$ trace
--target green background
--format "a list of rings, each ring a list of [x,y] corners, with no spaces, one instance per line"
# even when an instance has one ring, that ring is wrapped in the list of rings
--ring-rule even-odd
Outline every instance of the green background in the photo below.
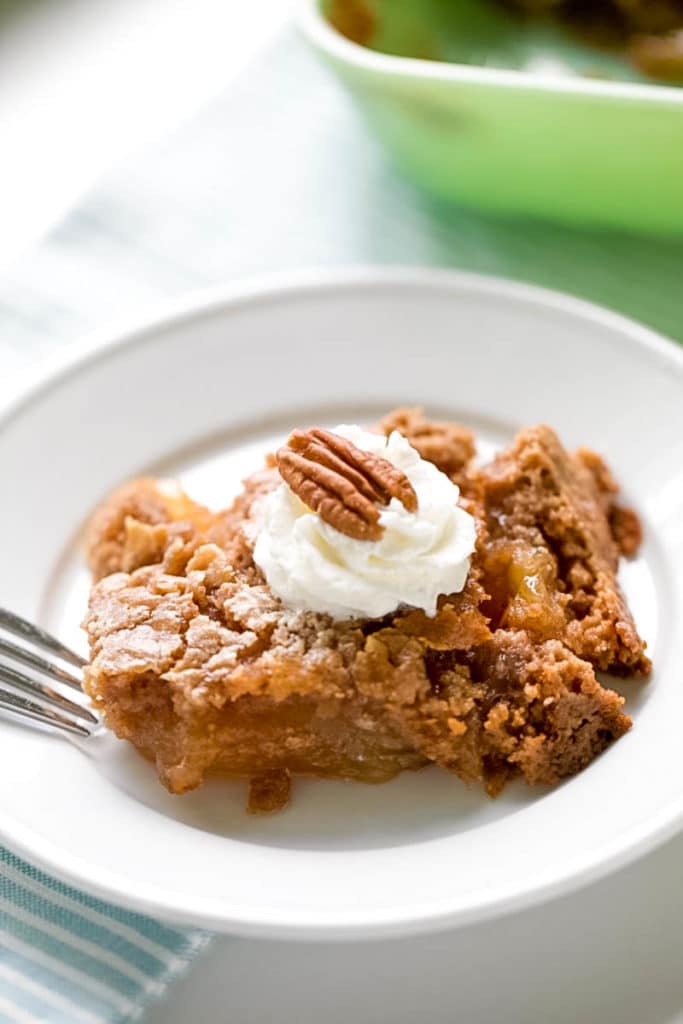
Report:
[[[361,263],[417,264],[453,267],[528,281],[577,295],[621,311],[683,341],[683,241],[608,229],[567,227],[530,217],[508,218],[439,201],[399,174],[343,87],[294,31],[288,31],[254,62],[232,88],[177,134],[120,166],[47,238],[0,279],[0,362],[4,373],[31,365],[35,360],[69,346],[91,330],[110,330],[121,321],[141,316],[190,290],[271,271]]]

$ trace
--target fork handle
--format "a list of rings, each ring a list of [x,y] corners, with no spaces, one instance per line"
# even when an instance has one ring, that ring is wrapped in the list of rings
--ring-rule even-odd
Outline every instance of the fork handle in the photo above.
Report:
[[[8,632],[25,639],[29,642],[47,649],[51,651],[63,660],[76,667],[81,668],[86,664],[85,660],[48,632],[15,614],[5,609],[0,608],[0,623]]]

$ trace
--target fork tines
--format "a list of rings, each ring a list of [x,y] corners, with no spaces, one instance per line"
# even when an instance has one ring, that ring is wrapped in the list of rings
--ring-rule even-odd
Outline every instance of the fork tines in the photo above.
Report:
[[[13,643],[0,634],[0,709],[11,716],[77,735],[89,736],[99,724],[98,717],[86,706],[75,698],[75,693],[82,694],[81,681],[84,659],[42,629],[6,610],[0,608],[0,631],[21,639],[21,644]],[[59,688],[67,688],[73,696],[68,696]]]

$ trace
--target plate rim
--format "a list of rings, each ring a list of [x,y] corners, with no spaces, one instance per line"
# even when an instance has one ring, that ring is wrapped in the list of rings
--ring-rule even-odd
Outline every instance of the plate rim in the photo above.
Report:
[[[157,332],[226,310],[322,292],[411,286],[423,290],[472,292],[510,299],[536,309],[547,309],[619,331],[620,343],[643,349],[683,373],[683,346],[618,313],[570,295],[514,280],[439,268],[356,265],[262,275],[190,293],[174,301],[162,303],[156,310],[107,331],[95,332],[72,346],[68,355],[57,355],[24,373],[14,394],[0,401],[0,432],[23,410],[39,400],[63,380],[125,348],[135,346]],[[121,879],[110,871],[97,868],[73,855],[66,858],[53,842],[36,837],[29,826],[8,822],[0,808],[0,839],[16,854],[70,884],[123,907],[185,925],[260,937],[305,939],[344,939],[375,938],[423,933],[490,919],[550,900],[599,880],[663,844],[683,829],[683,791],[678,799],[624,834],[620,833],[609,847],[591,861],[529,888],[454,909],[428,908],[382,914],[380,919],[367,922],[356,912],[343,921],[278,920],[278,913],[229,919],[222,913],[214,918],[206,907],[199,914],[189,906],[171,905],[159,895],[121,889]]]
[[[406,264],[399,265],[361,263],[322,267],[314,267],[252,275],[226,283],[186,291],[176,298],[160,300],[141,313],[115,320],[111,328],[86,332],[81,339],[70,344],[67,352],[43,356],[36,365],[13,374],[10,381],[14,394],[0,394],[0,429],[27,404],[36,399],[64,378],[120,349],[132,346],[157,329],[171,327],[201,316],[209,315],[224,307],[232,308],[300,293],[342,288],[392,285],[439,288],[444,286],[500,295],[526,304],[549,308],[621,331],[631,344],[644,345],[662,361],[673,359],[683,369],[683,345],[633,318],[602,305],[568,293],[512,278],[448,268]]]

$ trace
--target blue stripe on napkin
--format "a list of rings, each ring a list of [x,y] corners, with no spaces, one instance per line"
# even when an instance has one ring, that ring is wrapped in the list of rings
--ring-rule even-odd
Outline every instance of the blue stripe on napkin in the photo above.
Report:
[[[0,1024],[121,1024],[139,1019],[147,1005],[183,972],[211,937],[206,932],[177,930],[140,914],[130,913],[64,885],[0,847]]]

